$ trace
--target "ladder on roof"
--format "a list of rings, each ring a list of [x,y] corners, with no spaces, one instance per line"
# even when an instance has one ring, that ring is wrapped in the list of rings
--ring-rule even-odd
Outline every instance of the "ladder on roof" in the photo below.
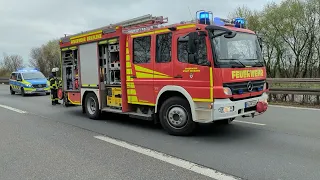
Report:
[[[117,26],[122,26],[124,32],[131,32],[135,30],[136,29],[144,29],[142,28],[150,29],[158,27],[158,25],[163,24],[168,22],[168,18],[167,17],[165,18],[162,16],[153,16],[150,14],[148,14],[146,15],[134,18],[124,21],[99,28],[88,31],[83,32],[76,34],[68,36],[65,36],[65,38],[67,38],[73,36],[82,35],[80,34],[88,33],[100,30],[115,28]]]

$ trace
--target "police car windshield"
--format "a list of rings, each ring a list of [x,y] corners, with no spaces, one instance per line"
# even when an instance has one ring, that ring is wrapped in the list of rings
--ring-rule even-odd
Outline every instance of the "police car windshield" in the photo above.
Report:
[[[45,79],[46,77],[40,72],[26,72],[28,73],[24,72],[26,73],[22,73],[23,77],[25,80],[32,79]]]

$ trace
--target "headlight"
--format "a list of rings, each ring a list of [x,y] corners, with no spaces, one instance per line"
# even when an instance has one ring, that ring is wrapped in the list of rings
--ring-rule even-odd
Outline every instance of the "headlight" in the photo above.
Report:
[[[266,90],[268,88],[268,84],[269,83],[265,82],[263,88],[263,90]]]
[[[223,88],[225,94],[228,95],[232,95],[232,92],[230,88],[226,87]]]
[[[30,88],[32,87],[32,84],[27,84],[26,86]]]

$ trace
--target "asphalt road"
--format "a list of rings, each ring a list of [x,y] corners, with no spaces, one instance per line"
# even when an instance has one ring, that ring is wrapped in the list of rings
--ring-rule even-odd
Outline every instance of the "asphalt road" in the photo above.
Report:
[[[320,178],[320,117],[320,110],[313,110],[292,108],[272,107],[264,114],[255,118],[242,118],[230,125],[202,125],[195,137],[177,137],[168,135],[160,128],[148,122],[132,119],[117,115],[105,115],[106,121],[93,121],[84,116],[79,107],[75,107],[51,106],[49,96],[36,96],[22,97],[18,95],[10,95],[8,86],[2,85],[0,89],[0,104],[22,110],[29,113],[20,113],[0,107],[0,179],[138,179],[209,179],[207,177],[170,164],[94,138],[92,136],[103,135],[151,149],[199,164],[221,172],[245,179],[256,180],[296,180],[312,180]]]

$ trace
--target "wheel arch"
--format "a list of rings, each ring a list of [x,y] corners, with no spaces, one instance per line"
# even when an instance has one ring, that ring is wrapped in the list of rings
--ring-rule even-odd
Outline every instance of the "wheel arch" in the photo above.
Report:
[[[195,121],[196,118],[195,105],[190,94],[182,87],[181,86],[177,86],[167,85],[169,86],[164,86],[159,92],[156,99],[155,112],[157,114],[163,102],[169,97],[178,96],[184,98],[188,101],[191,111],[192,117]]]
[[[100,99],[96,92],[94,90],[88,89],[90,90],[86,89],[82,89],[81,92],[82,96],[81,94],[81,101],[82,111],[83,113],[87,112],[85,110],[85,101],[87,94],[91,93],[95,94],[98,100],[98,105],[99,109],[101,108],[100,105]]]

